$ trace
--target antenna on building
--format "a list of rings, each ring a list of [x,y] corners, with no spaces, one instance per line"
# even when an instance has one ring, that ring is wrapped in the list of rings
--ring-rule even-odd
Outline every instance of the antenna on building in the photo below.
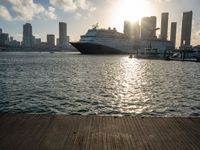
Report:
[[[92,25],[93,30],[94,29],[97,29],[99,27],[99,23],[94,24],[96,25]]]

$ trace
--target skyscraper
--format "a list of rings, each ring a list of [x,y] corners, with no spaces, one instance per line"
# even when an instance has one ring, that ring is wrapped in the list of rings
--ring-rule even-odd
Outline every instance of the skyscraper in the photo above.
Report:
[[[191,11],[187,12],[184,12],[183,15],[182,24],[181,39],[181,46],[189,46],[191,43],[191,38],[192,22],[192,18],[193,12]]]
[[[161,22],[161,39],[163,40],[167,40],[168,25],[168,15],[170,14],[166,13],[162,13]]]
[[[133,29],[132,30],[132,34],[134,39],[137,40],[140,38],[140,28],[139,21],[137,21],[133,23],[132,27]]]
[[[59,38],[57,38],[56,41],[56,46],[59,47]]]
[[[132,25],[130,21],[124,21],[124,33],[127,37],[131,38],[132,36]]]
[[[172,41],[172,42],[174,46],[175,49],[176,43],[176,37],[177,23],[176,22],[172,22],[171,24],[171,28],[170,41]]]
[[[50,47],[54,47],[55,45],[55,35],[51,34],[47,34],[47,45]]]
[[[0,27],[0,35],[2,33],[2,29]]]
[[[155,31],[156,27],[156,16],[152,16],[150,17],[146,17],[142,18],[141,23],[141,39],[151,39],[156,37],[156,29]]]
[[[0,36],[0,45],[8,45],[9,43],[9,34],[7,33],[1,33]]]
[[[67,24],[63,22],[59,22],[59,47],[65,47],[67,44]]]
[[[36,38],[35,41],[35,46],[40,46],[41,44],[41,38]]]
[[[36,40],[35,36],[32,35],[32,46],[34,47],[36,44]]]
[[[32,47],[32,27],[30,23],[27,23],[23,25],[23,46],[26,47]]]
[[[124,21],[124,34],[128,37],[134,39],[139,39],[140,37],[140,30],[139,21],[133,22],[133,23],[129,21]]]

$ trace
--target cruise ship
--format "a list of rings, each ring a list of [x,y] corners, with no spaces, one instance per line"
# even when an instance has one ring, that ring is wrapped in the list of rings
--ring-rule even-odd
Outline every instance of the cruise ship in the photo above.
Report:
[[[83,54],[136,54],[140,53],[140,49],[143,54],[144,51],[148,46],[150,43],[152,48],[157,49],[156,53],[160,55],[163,55],[168,48],[174,45],[169,41],[154,40],[148,41],[150,40],[135,40],[129,37],[122,33],[118,32],[115,28],[111,29],[112,28],[106,29],[99,29],[98,30],[96,26],[88,30],[86,34],[81,36],[80,41],[76,42],[71,42],[71,44]],[[146,55],[149,52],[145,52]]]

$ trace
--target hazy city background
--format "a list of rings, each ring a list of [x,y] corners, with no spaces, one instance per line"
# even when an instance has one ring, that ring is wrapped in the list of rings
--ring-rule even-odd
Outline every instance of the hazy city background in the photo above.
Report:
[[[7,50],[12,51],[26,50],[41,51],[53,51],[51,50],[60,51],[65,51],[63,50],[72,51],[76,51],[70,43],[70,36],[66,33],[68,33],[67,27],[67,23],[63,22],[59,22],[59,37],[55,39],[55,35],[49,32],[46,36],[46,42],[42,41],[40,37],[36,38],[35,34],[33,32],[33,28],[31,24],[27,23],[23,25],[23,32],[22,40],[18,41],[11,36],[9,36],[9,33],[4,33],[0,27],[0,47],[8,47],[8,49],[1,49],[6,52]],[[124,35],[130,39],[136,41],[140,39],[143,40],[150,40],[171,41],[173,46],[170,48],[171,50],[175,49],[177,45],[177,32],[177,22],[170,22],[170,24],[168,27],[169,21],[169,12],[165,12],[161,14],[161,21],[160,26],[161,27],[157,28],[157,16],[151,16],[149,17],[145,16],[140,19],[134,21],[126,20],[124,21],[123,30]],[[188,12],[183,12],[181,30],[181,40],[180,44],[177,48],[182,48],[184,49],[190,47],[192,48],[191,41],[192,29],[192,25],[193,11],[186,11]],[[160,34],[157,36],[157,30],[160,30]],[[95,28],[100,24],[96,23]],[[200,47],[197,45],[193,45],[197,48]],[[107,29],[111,30],[111,26]],[[112,30],[116,30],[115,26]],[[170,29],[170,33],[168,33],[169,27]]]

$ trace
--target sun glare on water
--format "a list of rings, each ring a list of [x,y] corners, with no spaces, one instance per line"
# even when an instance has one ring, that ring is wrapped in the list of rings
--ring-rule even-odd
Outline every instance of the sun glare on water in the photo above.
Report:
[[[112,25],[116,27],[118,30],[122,31],[123,29],[123,22],[126,20],[128,20],[132,22],[140,20],[141,18],[145,16],[149,16],[150,10],[150,8],[148,6],[148,1],[146,0],[117,0],[116,5],[113,9],[112,14]]]

